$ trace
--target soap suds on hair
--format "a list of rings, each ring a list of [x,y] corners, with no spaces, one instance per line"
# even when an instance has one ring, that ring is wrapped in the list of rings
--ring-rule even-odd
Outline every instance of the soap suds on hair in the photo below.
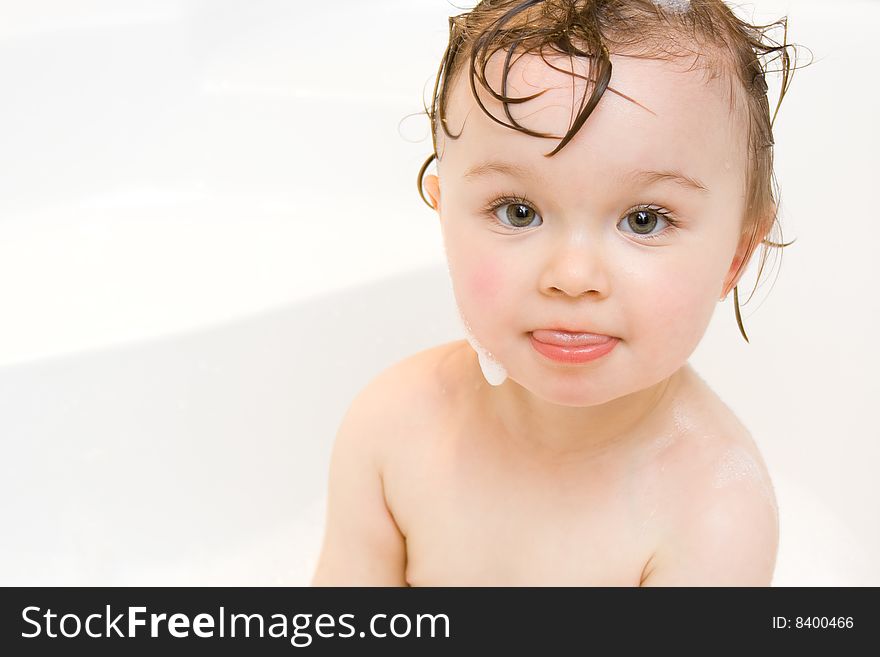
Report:
[[[678,13],[683,13],[691,9],[691,5],[690,0],[653,0],[654,4],[658,7],[667,11]]]

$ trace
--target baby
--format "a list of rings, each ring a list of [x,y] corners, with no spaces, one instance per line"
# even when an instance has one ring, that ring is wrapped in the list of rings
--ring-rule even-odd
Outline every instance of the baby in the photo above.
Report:
[[[326,533],[312,585],[512,586],[551,585],[583,586],[770,585],[778,545],[778,515],[773,487],[758,448],[748,430],[687,363],[707,327],[717,302],[733,290],[740,329],[737,283],[758,245],[787,246],[765,239],[778,218],[772,185],[772,124],[759,54],[780,53],[788,81],[787,45],[765,45],[761,29],[740,21],[721,0],[485,0],[465,14],[450,18],[450,42],[439,71],[430,114],[435,150],[418,175],[440,220],[453,289],[467,338],[426,350],[385,369],[358,394],[341,423],[331,458]],[[423,176],[435,157],[439,174]]]

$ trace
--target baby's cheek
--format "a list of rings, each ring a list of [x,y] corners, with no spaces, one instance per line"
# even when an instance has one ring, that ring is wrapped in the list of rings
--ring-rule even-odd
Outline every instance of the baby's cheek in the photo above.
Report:
[[[697,277],[680,278],[682,282],[678,285],[670,285],[662,289],[658,289],[653,297],[653,304],[651,311],[657,331],[654,335],[659,339],[674,339],[689,344],[698,342],[705,330],[714,308],[711,295],[706,293],[704,283]]]
[[[475,300],[483,304],[489,305],[497,296],[499,292],[501,284],[501,277],[498,263],[492,260],[485,260],[478,265],[471,275],[470,280],[470,288]]]

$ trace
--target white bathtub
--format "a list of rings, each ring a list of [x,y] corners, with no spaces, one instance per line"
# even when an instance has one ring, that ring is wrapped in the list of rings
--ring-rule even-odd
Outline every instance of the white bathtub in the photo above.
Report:
[[[453,6],[444,0],[349,2],[332,24],[334,37],[359,49],[326,51],[328,17],[317,3],[273,2],[102,1],[76,7],[64,2],[0,3],[0,85],[0,318],[0,585],[307,584],[322,538],[327,469],[332,439],[351,398],[374,374],[414,351],[462,337],[445,267],[439,226],[415,192],[415,174],[431,147],[424,116],[397,124],[429,95]],[[776,486],[782,528],[775,585],[880,585],[880,488],[874,465],[880,458],[880,432],[872,408],[880,359],[874,332],[878,317],[873,235],[858,224],[874,208],[862,192],[876,185],[879,138],[871,116],[878,92],[858,86],[870,78],[871,28],[880,16],[880,4],[850,2],[836,19],[823,3],[789,3],[790,38],[811,47],[819,63],[797,73],[777,123],[777,173],[783,192],[785,238],[799,241],[786,252],[771,295],[760,291],[743,312],[752,344],[742,343],[729,300],[718,311],[691,363],[745,422],[762,448]],[[761,18],[786,4],[758,2]],[[832,130],[829,116],[847,117]],[[395,62],[394,49],[410,53]]]

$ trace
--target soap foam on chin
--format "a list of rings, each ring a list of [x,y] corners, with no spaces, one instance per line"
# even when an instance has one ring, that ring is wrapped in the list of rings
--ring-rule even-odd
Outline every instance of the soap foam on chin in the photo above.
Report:
[[[487,352],[483,349],[476,349],[478,354],[478,358],[484,377],[490,385],[499,386],[505,382],[508,376],[507,370],[500,362],[496,360]]]
[[[459,316],[464,326],[467,340],[470,345],[477,354],[482,373],[487,382],[493,386],[498,386],[504,383],[508,376],[506,368],[487,350],[477,341],[467,321],[464,317],[459,307]]]

